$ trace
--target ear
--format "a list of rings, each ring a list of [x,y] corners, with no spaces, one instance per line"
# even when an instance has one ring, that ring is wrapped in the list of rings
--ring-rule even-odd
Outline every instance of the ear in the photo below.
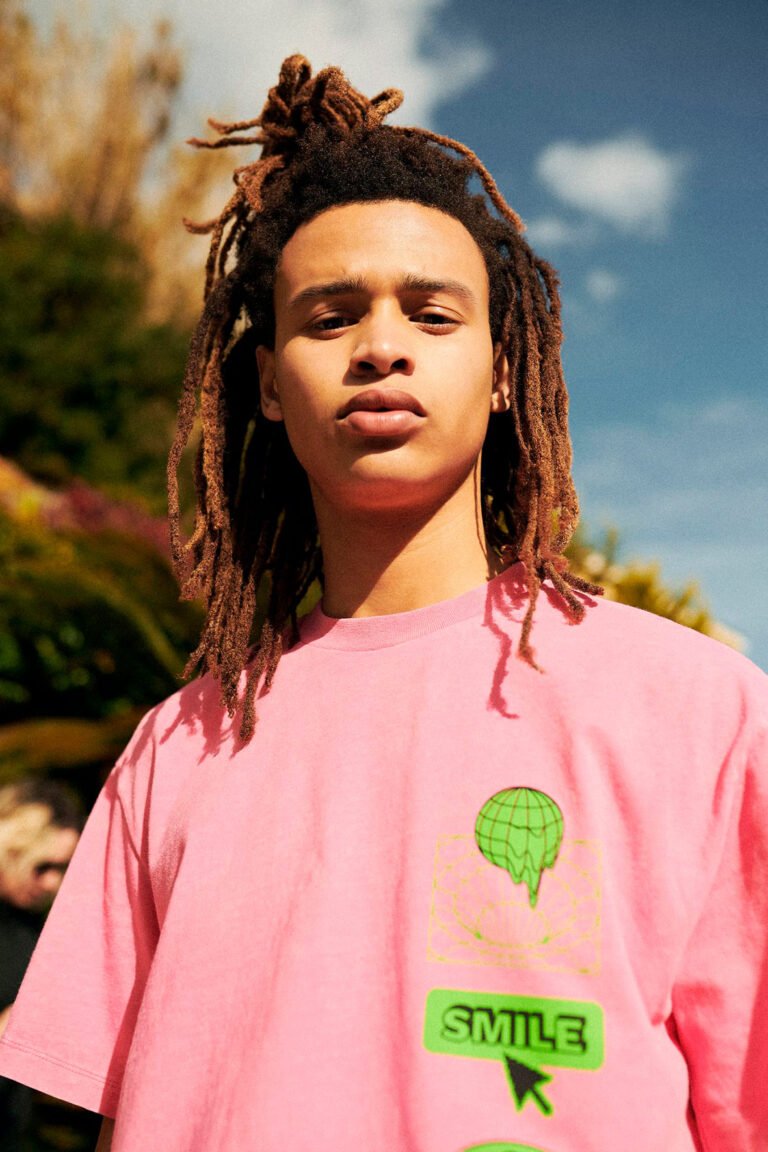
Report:
[[[491,412],[496,413],[507,411],[510,406],[510,392],[509,363],[502,345],[498,342],[494,347],[494,355],[493,378],[491,398]]]
[[[256,350],[256,354],[259,376],[259,381],[262,412],[268,420],[279,422],[283,420],[283,415],[276,383],[276,363],[274,350],[264,345],[259,345]]]

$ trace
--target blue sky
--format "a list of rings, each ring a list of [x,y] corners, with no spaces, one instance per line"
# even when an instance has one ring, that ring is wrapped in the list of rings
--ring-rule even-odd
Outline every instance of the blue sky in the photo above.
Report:
[[[233,0],[224,6],[204,0],[100,0],[92,6],[102,19],[146,27],[158,14],[171,17],[186,58],[187,77],[178,124],[179,136],[200,132],[204,115],[256,115],[284,54],[302,50],[316,67],[338,62],[368,95],[393,84],[407,93],[399,121],[426,124],[468,143],[493,172],[507,198],[527,223],[534,246],[560,270],[565,314],[565,367],[570,390],[576,478],[587,528],[619,527],[625,558],[658,559],[669,582],[697,579],[720,621],[746,636],[749,655],[768,670],[768,541],[766,346],[768,160],[763,144],[768,114],[768,3],[764,0],[647,0],[642,4],[605,0],[401,0]]]

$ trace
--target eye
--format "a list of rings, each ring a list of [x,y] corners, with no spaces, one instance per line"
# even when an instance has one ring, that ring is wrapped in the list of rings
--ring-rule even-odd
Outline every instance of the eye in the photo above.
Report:
[[[337,331],[356,322],[350,317],[342,315],[330,315],[321,317],[313,321],[311,326],[313,331],[320,333],[325,333]]]
[[[412,321],[419,324],[421,327],[433,330],[448,330],[456,328],[460,322],[454,317],[444,313],[432,310],[425,310],[416,314],[411,317]]]

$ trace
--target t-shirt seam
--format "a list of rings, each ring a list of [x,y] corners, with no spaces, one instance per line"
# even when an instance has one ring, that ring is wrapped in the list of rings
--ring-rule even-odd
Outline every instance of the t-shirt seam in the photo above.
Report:
[[[48,1063],[64,1068],[102,1084],[120,1088],[120,1080],[108,1076],[104,1076],[92,1072],[68,1061],[63,1060],[32,1047],[7,1038],[3,1037],[2,1046],[31,1054]]]
[[[372,652],[416,642],[436,635],[449,629],[465,624],[483,622],[483,611],[475,612],[457,619],[448,620],[443,623],[417,630],[409,635],[377,642],[365,643],[357,643],[349,633],[347,639],[340,638],[335,642],[331,639],[333,628],[317,636],[310,636],[305,639],[301,638],[300,648],[321,647],[336,651],[361,652]],[[514,621],[519,626],[520,622]],[[298,645],[295,651],[299,651]]]

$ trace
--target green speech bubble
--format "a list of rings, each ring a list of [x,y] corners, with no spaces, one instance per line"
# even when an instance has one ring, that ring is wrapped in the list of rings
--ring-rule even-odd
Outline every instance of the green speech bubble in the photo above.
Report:
[[[591,1070],[601,1067],[604,1056],[604,1025],[602,1007],[591,1002],[443,989],[433,989],[427,996],[424,1036],[424,1044],[429,1051],[467,1057],[503,1060],[507,1057],[537,1064]]]
[[[543,1152],[543,1150],[529,1145],[524,1145],[516,1143],[503,1142],[493,1142],[473,1145],[464,1149],[463,1152]]]

